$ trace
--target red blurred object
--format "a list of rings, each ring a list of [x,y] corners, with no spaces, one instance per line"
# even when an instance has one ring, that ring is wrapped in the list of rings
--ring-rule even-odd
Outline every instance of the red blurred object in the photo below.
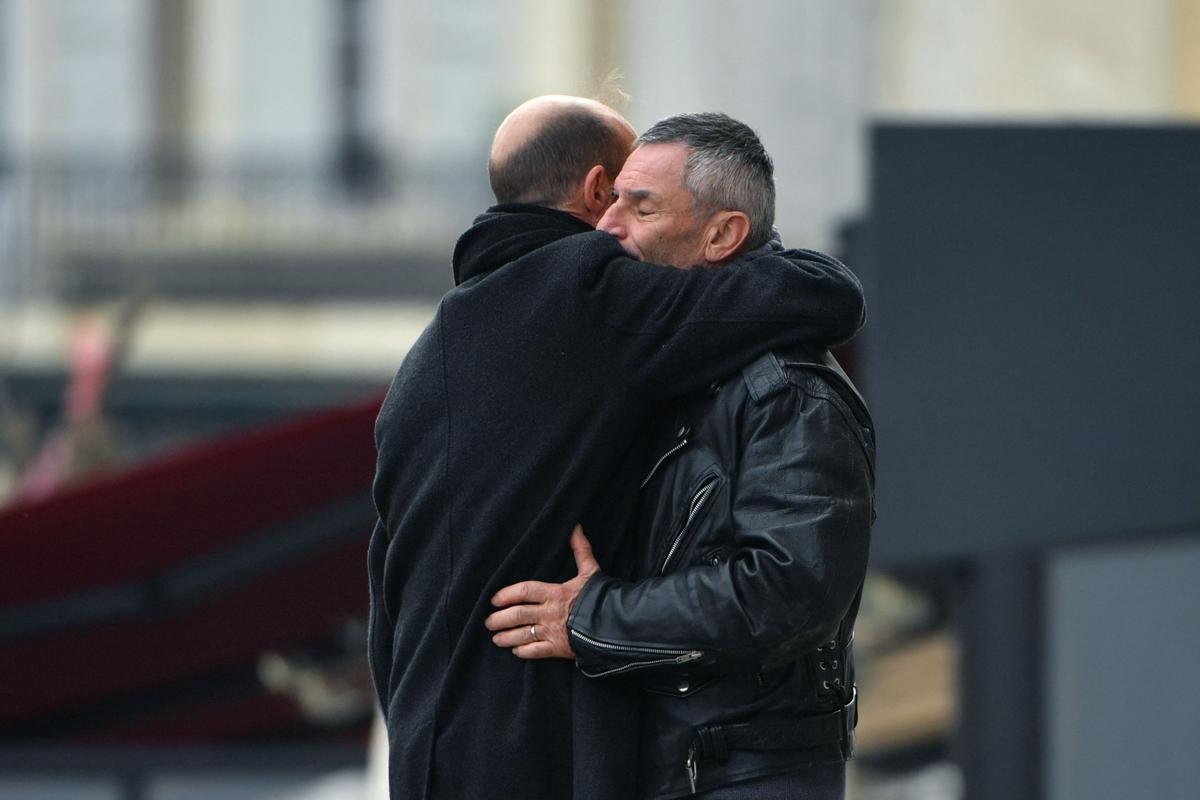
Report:
[[[312,735],[298,705],[262,687],[255,668],[264,651],[337,653],[348,623],[364,620],[368,604],[364,558],[374,512],[368,495],[374,469],[373,426],[381,397],[184,450],[134,469],[60,489],[50,496],[0,511],[0,740],[207,742],[230,737]]]
[[[63,405],[63,427],[50,432],[37,455],[22,476],[17,489],[17,497],[23,501],[35,501],[48,496],[71,480],[78,468],[77,447],[78,431],[99,424],[103,397],[116,359],[119,355],[114,335],[99,316],[92,315],[81,318],[72,331],[68,379]]]

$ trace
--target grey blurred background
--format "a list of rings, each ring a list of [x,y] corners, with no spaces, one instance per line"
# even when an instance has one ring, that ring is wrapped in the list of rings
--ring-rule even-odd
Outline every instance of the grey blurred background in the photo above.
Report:
[[[489,202],[485,157],[495,125],[520,101],[547,92],[592,95],[618,106],[638,129],[677,111],[722,110],[754,126],[777,163],[778,222],[787,243],[835,252],[865,278],[871,321],[844,358],[870,401],[880,432],[879,515],[871,575],[857,636],[863,716],[849,794],[856,799],[1196,797],[1200,787],[1195,731],[1200,721],[1200,423],[1200,270],[1200,0],[756,0],[737,4],[702,0],[0,0],[0,505],[0,579],[57,567],[55,541],[74,512],[110,492],[135,520],[139,480],[205,454],[205,445],[245,442],[333,407],[369,409],[450,284],[449,253],[457,236]],[[0,797],[158,800],[370,797],[367,761],[370,702],[360,655],[363,593],[315,639],[249,646],[206,671],[149,674],[141,684],[74,697],[47,695],[41,712],[4,713],[0,688]],[[0,618],[0,662],[31,665],[116,630],[93,630],[97,594],[69,613],[60,593],[7,596]],[[210,722],[190,732],[127,722],[152,706],[163,720],[221,706],[205,699],[229,676],[283,704],[252,728]],[[231,585],[259,581],[240,549],[218,592],[132,606],[125,621],[205,608]],[[281,547],[318,536],[280,511],[271,534]],[[337,521],[365,537],[370,507]],[[42,688],[32,667],[11,667],[28,687]],[[180,556],[150,583],[192,562]]]

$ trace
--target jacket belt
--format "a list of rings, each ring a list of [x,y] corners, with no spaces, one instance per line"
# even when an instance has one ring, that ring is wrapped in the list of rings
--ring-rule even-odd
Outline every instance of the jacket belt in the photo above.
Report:
[[[693,741],[692,750],[696,759],[726,760],[731,750],[787,750],[808,748],[826,744],[842,743],[849,758],[853,738],[852,734],[857,722],[857,693],[854,689],[849,701],[841,708],[831,712],[783,721],[704,725],[696,727],[696,737]]]

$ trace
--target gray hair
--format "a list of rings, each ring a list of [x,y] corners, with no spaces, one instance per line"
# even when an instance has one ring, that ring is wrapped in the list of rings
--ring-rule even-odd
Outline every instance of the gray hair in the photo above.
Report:
[[[765,244],[770,240],[775,213],[775,190],[772,161],[755,132],[744,124],[722,113],[692,113],[672,116],[657,122],[637,139],[635,146],[654,143],[681,143],[689,149],[683,177],[683,185],[691,193],[694,209],[707,215],[719,210],[739,210],[749,217],[750,228],[745,247],[752,250]]]

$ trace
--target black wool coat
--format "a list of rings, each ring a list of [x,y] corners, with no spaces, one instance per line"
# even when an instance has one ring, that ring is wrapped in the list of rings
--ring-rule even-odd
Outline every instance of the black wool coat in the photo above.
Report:
[[[717,269],[680,270],[629,259],[615,239],[562,212],[534,206],[510,205],[489,208],[459,240],[452,259],[457,287],[447,294],[395,376],[376,423],[378,461],[374,492],[379,519],[368,548],[371,606],[368,657],[389,733],[392,798],[621,798],[632,796],[636,745],[633,691],[583,678],[568,660],[523,661],[495,646],[483,624],[495,591],[519,580],[565,581],[576,572],[567,539],[574,523],[582,519],[602,564],[618,532],[597,527],[599,500],[630,479],[618,468],[644,420],[664,401],[706,386],[771,348],[799,341],[829,343],[848,339],[864,320],[861,286],[844,265],[811,251],[778,250]]]

